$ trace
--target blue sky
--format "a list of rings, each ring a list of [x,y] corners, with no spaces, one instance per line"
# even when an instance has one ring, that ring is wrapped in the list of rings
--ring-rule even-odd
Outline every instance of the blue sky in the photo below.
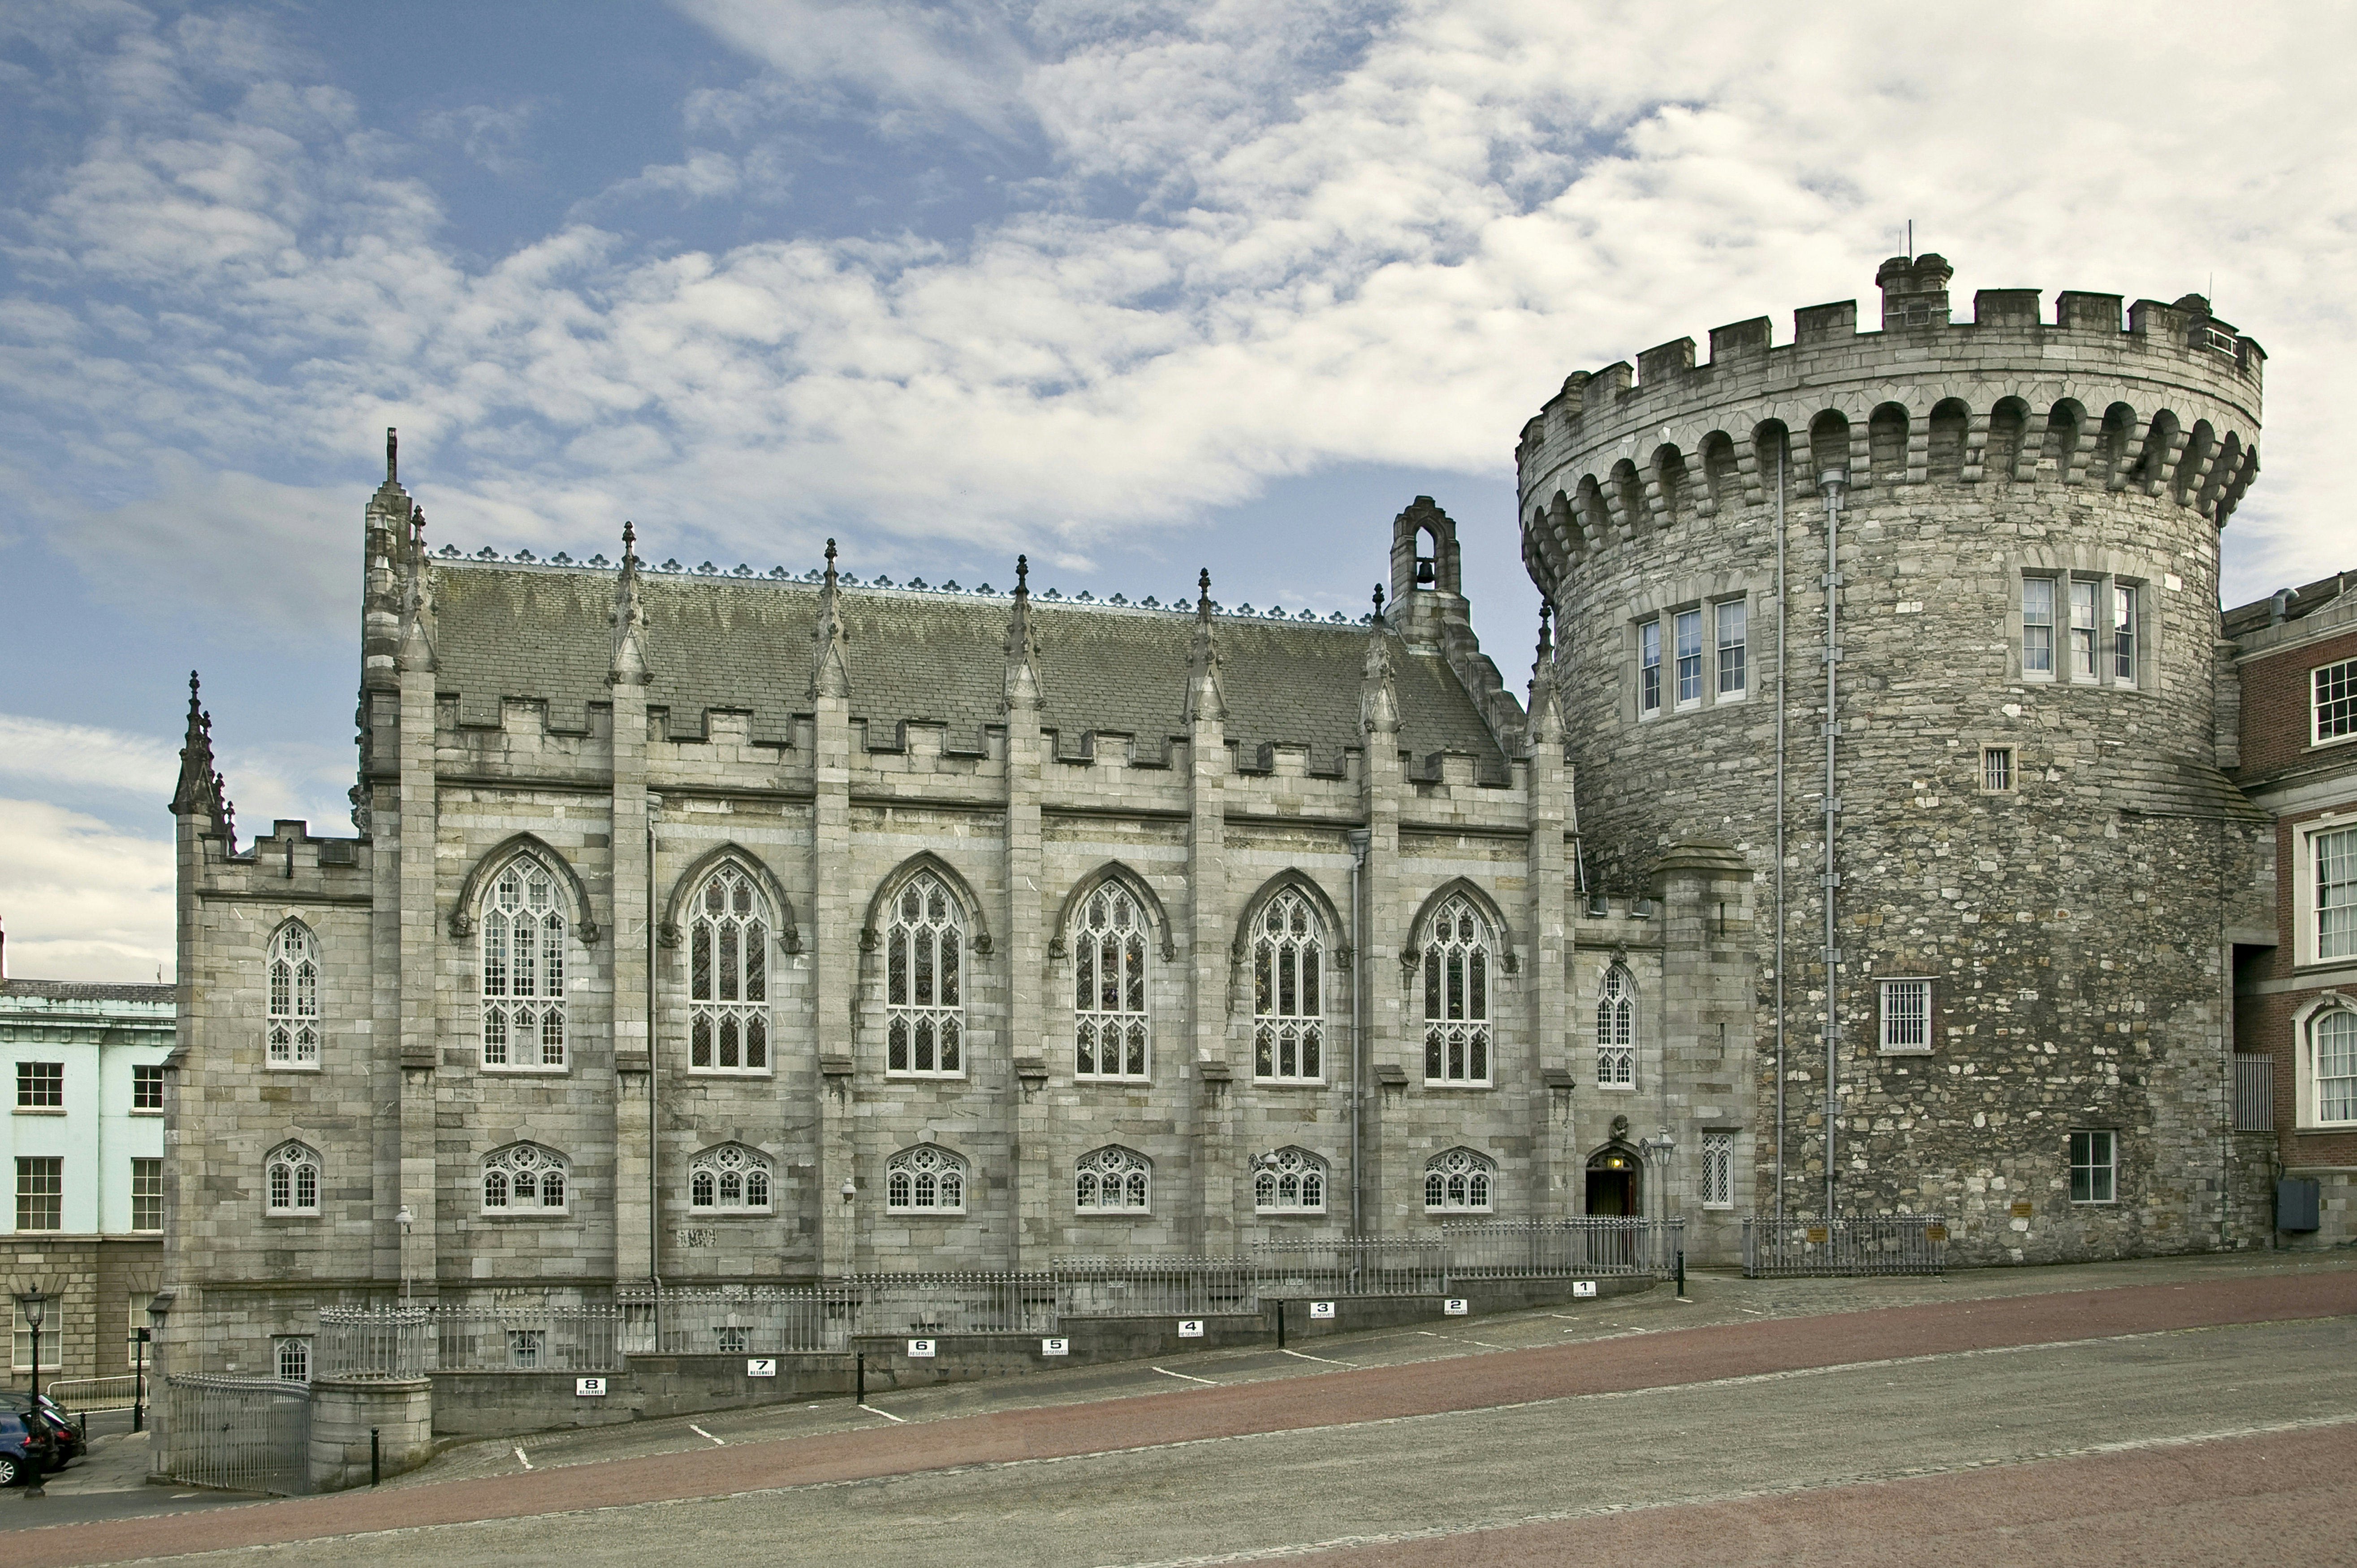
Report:
[[[0,3],[0,900],[13,973],[140,978],[170,962],[168,795],[188,669],[203,668],[224,768],[247,824],[287,814],[339,829],[350,775],[360,512],[391,424],[436,542],[608,553],[626,516],[660,557],[806,567],[832,534],[856,572],[996,580],[1028,550],[1045,586],[1168,596],[1210,564],[1223,598],[1356,612],[1381,570],[1392,514],[1428,492],[1461,521],[1478,629],[1512,681],[1525,672],[1536,605],[1517,564],[1509,460],[1518,427],[1566,375],[1726,321],[1870,292],[1905,220],[1958,266],[1954,287],[2079,288],[2165,298],[2198,289],[2270,350],[2266,472],[2226,537],[2230,598],[2357,564],[2327,463],[2354,387],[2352,129],[2337,77],[2357,38],[2346,7],[2287,5],[2239,13],[2222,35],[2153,27],[2095,5],[1985,6],[1948,25],[1870,27],[1855,7],[1584,4],[1566,0],[936,5],[756,0],[621,4],[179,5]]]

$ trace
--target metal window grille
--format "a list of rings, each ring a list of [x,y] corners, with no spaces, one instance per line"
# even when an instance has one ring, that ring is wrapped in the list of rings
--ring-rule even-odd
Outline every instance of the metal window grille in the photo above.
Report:
[[[2234,1080],[2234,1127],[2237,1132],[2272,1132],[2274,1128],[2274,1058],[2257,1053],[2238,1053],[2233,1057]],[[2346,1015],[2352,1025],[2344,1069],[2350,1075],[2342,1093],[2357,1099],[2357,1015]]]
[[[2313,834],[2311,840],[2314,865],[2317,959],[2357,957],[2357,828]]]
[[[963,926],[961,907],[936,876],[922,872],[896,895],[887,935],[887,1071],[897,1076],[963,1077],[963,1013],[961,984]]]
[[[21,1061],[16,1065],[16,1105],[22,1108],[62,1108],[64,1065],[59,1062]]]
[[[309,1383],[311,1377],[311,1339],[307,1337],[279,1337],[273,1341],[277,1375],[281,1380],[296,1383]]]
[[[554,877],[537,861],[526,855],[511,864],[498,877],[487,897],[481,921],[482,1060],[487,1068],[561,1069],[566,1065],[566,1010],[565,985],[566,918],[559,902]]]
[[[1661,704],[1661,628],[1658,620],[1652,620],[1640,625],[1640,684],[1639,705],[1641,715],[1658,714]]]
[[[1600,1086],[1617,1088],[1633,1087],[1635,1047],[1634,983],[1625,968],[1616,962],[1607,972],[1597,1012],[1597,1081]]]
[[[62,1158],[58,1156],[20,1156],[16,1158],[16,1229],[19,1231],[53,1231],[62,1230]]]
[[[964,1158],[934,1144],[924,1144],[892,1155],[887,1165],[887,1212],[962,1214],[964,1210],[969,1169]]]
[[[1880,982],[1880,1050],[1890,1053],[1928,1052],[1931,1048],[1931,1003],[1932,983],[1929,979],[1899,979]]]
[[[1468,898],[1453,895],[1435,915],[1428,929],[1424,955],[1425,1076],[1426,1082],[1477,1085],[1490,1082],[1490,955],[1488,925]]]
[[[1254,1211],[1265,1214],[1324,1214],[1329,1174],[1327,1161],[1309,1152],[1294,1146],[1276,1150],[1270,1163],[1254,1171]]]
[[[1076,1075],[1094,1079],[1143,1079],[1148,1076],[1150,1024],[1147,1009],[1146,931],[1143,912],[1125,887],[1112,886],[1098,888],[1082,907],[1073,934]]]
[[[317,1067],[320,1058],[319,957],[316,937],[299,922],[290,922],[274,936],[267,958],[266,1062],[271,1067]]]
[[[2316,669],[2312,673],[2312,739],[2317,745],[2357,734],[2357,659]]]
[[[1991,746],[1984,748],[1982,756],[1982,789],[1990,792],[2009,792],[2015,788],[2015,752],[2011,746]]]
[[[2055,580],[2043,577],[2031,577],[2023,579],[2022,637],[2022,667],[2025,673],[2051,675],[2054,671],[2054,641],[2056,608]]]
[[[164,1183],[163,1160],[159,1157],[134,1157],[131,1162],[131,1208],[130,1228],[134,1232],[161,1231],[164,1227]]]
[[[164,1069],[162,1066],[135,1065],[132,1070],[132,1110],[161,1112],[164,1108]]]
[[[1735,1134],[1727,1132],[1704,1133],[1701,1139],[1701,1203],[1705,1208],[1726,1208],[1733,1206]]]
[[[2070,1180],[2071,1200],[2074,1203],[2111,1203],[2116,1198],[2116,1141],[2115,1133],[2104,1130],[2074,1131],[2070,1134]]]
[[[690,951],[690,1070],[698,1072],[762,1074],[770,1070],[769,961],[770,928],[766,901],[744,868],[728,864],[709,876],[694,901],[688,936]]]
[[[1717,695],[1729,698],[1746,693],[1748,682],[1748,605],[1738,600],[1717,606]]]
[[[1702,694],[1702,612],[1696,609],[1680,612],[1674,618],[1677,692],[1676,700],[1681,706],[1700,701]]]
[[[1254,922],[1254,1075],[1263,1079],[1316,1082],[1323,1079],[1323,920],[1302,893],[1287,889],[1270,898]]]

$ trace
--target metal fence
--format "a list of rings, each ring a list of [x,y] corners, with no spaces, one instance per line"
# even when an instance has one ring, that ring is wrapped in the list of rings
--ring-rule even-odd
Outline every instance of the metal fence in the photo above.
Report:
[[[185,1483],[240,1491],[296,1496],[308,1490],[309,1388],[297,1382],[179,1373],[163,1379],[168,1402],[167,1469],[175,1478]]]
[[[1253,1265],[1259,1294],[1265,1298],[1448,1295],[1451,1273],[1447,1237],[1443,1235],[1259,1240],[1253,1244]]]
[[[777,1355],[839,1351],[848,1348],[855,1324],[856,1296],[842,1285],[813,1287],[755,1286],[617,1290],[617,1305],[626,1318],[622,1347],[627,1353]]]
[[[1767,1218],[1745,1219],[1742,1229],[1743,1270],[1746,1277],[1943,1273],[1949,1230],[1941,1215],[1777,1220]]]
[[[436,1308],[433,1314],[436,1350],[431,1369],[446,1372],[516,1371],[602,1372],[619,1369],[624,1360],[624,1307],[571,1305],[462,1306]]]
[[[122,1374],[87,1379],[52,1380],[43,1385],[43,1392],[59,1406],[70,1412],[82,1412],[131,1408],[138,1396],[139,1374]]]
[[[2238,1132],[2274,1132],[2274,1059],[2271,1056],[2239,1052],[2233,1055],[2233,1127]]]
[[[317,1378],[350,1380],[414,1379],[424,1375],[435,1367],[436,1329],[434,1314],[425,1306],[389,1308],[322,1307],[313,1351],[313,1373]]]
[[[968,1334],[1053,1334],[1058,1321],[1058,1287],[1055,1274],[1044,1273],[887,1273],[854,1275],[839,1283],[852,1303],[853,1319],[857,1333],[927,1337]]]
[[[1459,1284],[1475,1280],[1560,1278],[1569,1275],[1625,1277],[1659,1275],[1674,1272],[1684,1240],[1682,1219],[1662,1222],[1620,1218],[1577,1218],[1555,1220],[1452,1222],[1444,1224],[1450,1280]]]
[[[1069,1317],[1168,1316],[1187,1317],[1253,1314],[1260,1311],[1254,1264],[1238,1259],[1071,1257],[1054,1262],[1058,1315]]]

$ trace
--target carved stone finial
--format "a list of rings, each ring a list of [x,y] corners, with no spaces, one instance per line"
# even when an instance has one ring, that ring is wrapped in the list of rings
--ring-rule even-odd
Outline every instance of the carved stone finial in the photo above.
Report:
[[[1199,596],[1197,607],[1200,615],[1208,617],[1211,612],[1211,604],[1209,593],[1211,580],[1208,566],[1200,570],[1198,585]]]
[[[633,523],[626,519],[622,532],[623,553],[626,561],[635,559],[635,532]]]
[[[1380,581],[1373,585],[1372,600],[1374,618],[1379,621],[1383,618],[1385,596],[1384,586]]]
[[[1019,553],[1017,561],[1017,577],[1016,592],[1019,595],[1028,595],[1028,554]]]
[[[818,608],[818,623],[812,634],[817,649],[808,695],[813,698],[849,696],[849,686],[845,646],[847,639],[841,615],[836,542],[832,537],[827,540],[824,553],[826,564]]]

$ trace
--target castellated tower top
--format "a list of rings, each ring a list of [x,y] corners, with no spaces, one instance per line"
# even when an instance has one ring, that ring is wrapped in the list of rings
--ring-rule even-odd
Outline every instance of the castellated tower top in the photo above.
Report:
[[[1798,309],[1792,343],[1775,346],[1769,317],[1713,328],[1707,362],[1697,364],[1694,338],[1681,338],[1602,369],[1574,373],[1523,429],[1517,456],[1525,564],[1544,596],[1566,603],[1565,580],[1589,555],[1653,531],[1772,501],[1780,460],[1803,492],[1824,468],[1846,468],[1856,502],[1903,499],[1905,485],[1982,485],[2052,484],[2165,498],[2223,526],[2257,471],[2264,349],[2212,314],[2202,295],[2135,302],[2122,317],[2122,295],[2064,291],[2045,320],[2037,289],[1980,289],[1970,323],[1951,321],[1949,262],[1932,253],[1889,258],[1879,266],[1880,330],[1860,331],[1855,299]]]

